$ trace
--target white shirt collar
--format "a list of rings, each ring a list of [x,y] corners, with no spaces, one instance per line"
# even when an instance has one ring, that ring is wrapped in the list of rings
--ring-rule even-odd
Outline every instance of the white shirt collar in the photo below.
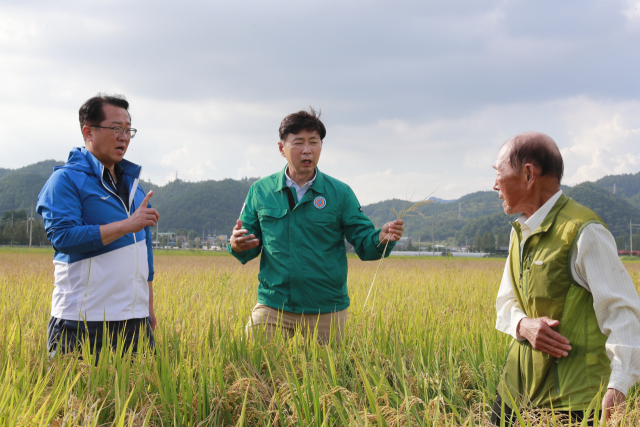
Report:
[[[562,194],[562,190],[560,190],[552,196],[549,200],[532,215],[527,219],[524,214],[519,217],[518,221],[521,225],[522,232],[523,236],[523,241],[533,233],[540,225],[549,213],[555,204]]]
[[[300,187],[289,177],[288,172],[288,165],[286,169],[285,168],[286,185],[289,187],[293,186],[297,190],[301,189],[308,188],[313,184],[317,176],[317,168],[315,169],[313,178],[304,184]]]

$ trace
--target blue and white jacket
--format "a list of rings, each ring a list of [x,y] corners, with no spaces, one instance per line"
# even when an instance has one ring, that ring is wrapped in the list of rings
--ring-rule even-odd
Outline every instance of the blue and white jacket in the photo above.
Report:
[[[103,245],[98,227],[125,219],[136,210],[145,197],[145,193],[138,183],[141,167],[125,160],[118,163],[123,169],[124,180],[130,190],[130,195],[127,207],[102,179],[104,167],[86,148],[73,148],[64,166],[54,168],[54,172],[44,186],[38,198],[37,211],[43,218],[48,238],[55,249],[54,263],[55,277],[51,316],[68,320],[105,321],[116,321],[149,316],[149,293],[148,282],[153,280],[154,270],[150,226],[136,233],[128,234],[107,245]]]

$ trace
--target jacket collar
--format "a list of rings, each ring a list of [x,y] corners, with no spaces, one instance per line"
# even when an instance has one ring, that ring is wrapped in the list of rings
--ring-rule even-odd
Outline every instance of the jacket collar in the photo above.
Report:
[[[324,175],[316,166],[316,175],[313,183],[310,189],[318,193],[324,193]],[[276,175],[277,191],[281,191],[283,189],[288,188],[286,181],[286,172],[288,165],[287,165]]]
[[[537,229],[533,233],[540,233],[548,231],[555,221],[560,211],[566,204],[570,200],[563,192],[550,211]]]
[[[546,216],[544,218],[540,224],[536,229],[532,231],[531,235],[547,232],[552,225],[555,221],[560,211],[566,204],[569,200],[568,196],[566,196],[563,191],[562,193],[557,199]],[[513,227],[521,238],[522,235],[521,222],[517,220],[511,223],[512,227]]]
[[[84,156],[93,173],[97,176],[101,178],[103,173],[103,166],[101,162],[89,151],[86,148],[82,147],[80,148],[76,148],[70,153],[70,157],[75,154],[74,150],[80,151]],[[133,163],[125,159],[117,164],[121,167],[125,176],[129,176],[135,179],[139,178],[141,169],[139,165]]]

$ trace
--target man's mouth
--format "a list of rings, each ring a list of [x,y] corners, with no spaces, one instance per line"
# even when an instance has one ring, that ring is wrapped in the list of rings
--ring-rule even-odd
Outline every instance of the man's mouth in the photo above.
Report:
[[[119,147],[116,147],[116,152],[124,154],[125,150],[125,147],[123,146]]]
[[[312,161],[310,160],[302,160],[302,165],[305,166],[310,166],[312,165]]]

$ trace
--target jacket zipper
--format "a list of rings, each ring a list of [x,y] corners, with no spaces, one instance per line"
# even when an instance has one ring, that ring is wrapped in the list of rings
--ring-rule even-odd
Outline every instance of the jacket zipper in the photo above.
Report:
[[[89,271],[87,283],[84,294],[83,302],[83,304],[86,299],[88,295],[90,287],[91,280],[92,266],[92,258],[89,258]],[[86,313],[86,302],[85,304],[85,315]]]
[[[118,198],[121,202],[129,219],[130,215],[130,211],[120,197],[116,194],[109,188],[105,184],[102,177],[104,173],[104,165],[102,165],[101,172],[100,180],[104,188],[109,192]],[[137,279],[139,270],[139,255],[138,251],[136,233],[133,233],[135,251],[136,253],[136,267],[135,269],[134,284]],[[133,317],[135,307],[137,300],[137,294],[138,286],[134,286],[134,298],[131,312]],[[134,199],[135,201],[135,194]],[[141,166],[140,169],[141,172]]]

